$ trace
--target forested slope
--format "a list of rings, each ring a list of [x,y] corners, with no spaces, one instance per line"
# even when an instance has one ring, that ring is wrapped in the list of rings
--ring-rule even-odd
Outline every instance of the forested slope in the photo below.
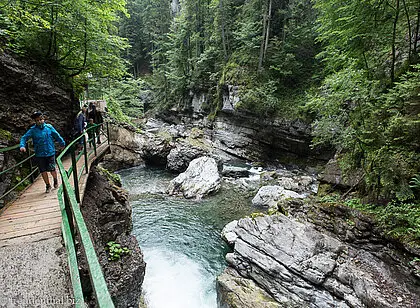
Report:
[[[210,117],[216,116],[222,105],[222,98],[231,85],[237,87],[240,100],[235,107],[261,117],[299,117],[313,124],[313,145],[332,145],[337,151],[340,165],[344,171],[359,170],[362,175],[357,190],[370,201],[386,203],[392,200],[391,212],[408,209],[408,215],[417,225],[417,237],[420,222],[418,207],[420,179],[420,83],[419,60],[420,2],[413,0],[215,0],[210,1],[192,0],[167,2],[162,0],[62,1],[56,0],[12,1],[0,0],[0,39],[2,49],[53,67],[58,75],[72,83],[75,96],[82,98],[107,98],[110,110],[117,118],[129,121],[124,112],[136,117],[144,113],[144,108],[187,110],[195,93],[204,93],[206,98],[204,109]],[[405,216],[398,224],[406,224]]]

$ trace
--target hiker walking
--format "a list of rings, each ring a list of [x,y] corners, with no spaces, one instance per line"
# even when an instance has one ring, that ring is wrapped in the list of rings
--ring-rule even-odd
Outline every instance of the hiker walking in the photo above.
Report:
[[[20,141],[20,152],[26,152],[26,143],[31,137],[33,142],[35,155],[35,160],[46,186],[46,193],[51,192],[51,187],[48,174],[49,171],[53,177],[53,182],[54,188],[58,188],[58,181],[55,163],[55,148],[54,141],[57,141],[61,146],[65,146],[65,142],[60,135],[51,124],[46,124],[42,112],[38,111],[31,115],[31,117],[35,123],[22,137]]]

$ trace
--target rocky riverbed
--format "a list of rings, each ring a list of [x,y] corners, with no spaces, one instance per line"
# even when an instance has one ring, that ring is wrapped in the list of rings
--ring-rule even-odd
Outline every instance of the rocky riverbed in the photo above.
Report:
[[[313,197],[317,192],[319,176],[316,168],[309,167],[302,169],[272,161],[256,173],[258,181],[249,181],[249,171],[229,163],[238,158],[264,157],[255,152],[251,155],[242,152],[246,145],[238,146],[214,137],[216,133],[205,125],[197,126],[167,124],[157,121],[148,121],[142,133],[119,127],[112,127],[113,140],[118,140],[113,146],[117,149],[105,162],[112,168],[128,161],[133,162],[157,163],[179,174],[170,184],[167,191],[188,198],[204,199],[209,194],[215,194],[224,182],[229,181],[246,192],[253,194],[252,205],[256,210],[262,212],[229,224],[222,234],[232,246],[233,252],[225,256],[229,266],[217,279],[219,307],[405,307],[416,307],[420,305],[420,282],[415,260],[419,257],[418,253],[394,242],[385,236],[370,218],[346,207],[333,206],[317,203]],[[336,186],[340,182],[338,173],[328,173]],[[231,145],[228,152],[224,146]],[[237,140],[232,134],[231,140]]]

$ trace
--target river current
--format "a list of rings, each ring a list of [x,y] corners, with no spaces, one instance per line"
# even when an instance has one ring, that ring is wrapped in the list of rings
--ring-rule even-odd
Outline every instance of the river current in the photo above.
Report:
[[[165,195],[165,191],[168,184],[175,176],[165,170],[140,166],[119,171],[124,188],[128,190],[130,195],[130,203],[133,209],[133,233],[138,240],[146,262],[146,272],[143,288],[147,308],[217,308],[215,281],[216,277],[222,272],[226,265],[225,256],[229,249],[220,236],[221,229],[229,222],[248,215],[254,211],[251,204],[252,197],[232,186],[223,185],[219,192],[200,201]]]

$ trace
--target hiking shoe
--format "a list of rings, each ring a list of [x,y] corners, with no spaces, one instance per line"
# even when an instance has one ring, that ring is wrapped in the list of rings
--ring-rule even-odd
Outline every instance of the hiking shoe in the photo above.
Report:
[[[58,179],[56,178],[54,178],[54,188],[58,188]]]
[[[48,184],[46,186],[46,193],[49,193],[51,190],[51,186],[52,185]]]

